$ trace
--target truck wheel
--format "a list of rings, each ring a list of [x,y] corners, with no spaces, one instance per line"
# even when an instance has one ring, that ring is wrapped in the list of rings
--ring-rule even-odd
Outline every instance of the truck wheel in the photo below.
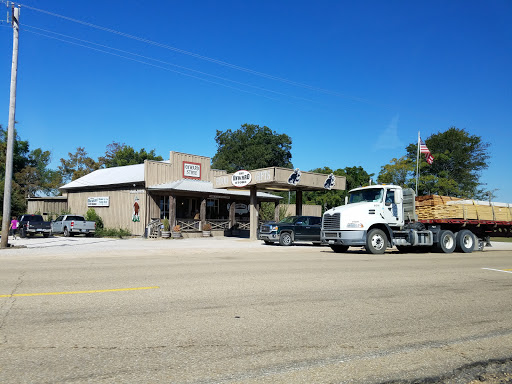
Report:
[[[23,227],[20,231],[20,237],[22,238],[26,238],[27,236],[26,232],[24,228]]]
[[[379,229],[375,228],[368,232],[366,242],[366,250],[373,254],[383,254],[388,246],[388,242],[387,237],[383,231]]]
[[[472,253],[477,245],[477,241],[475,236],[470,230],[464,229],[457,233],[456,238],[456,249],[461,252],[466,253]]]
[[[67,227],[65,227],[63,233],[64,237],[69,237],[70,235],[70,233]]]
[[[286,232],[282,233],[280,235],[279,241],[280,245],[285,246],[290,246],[293,242],[292,238],[290,233]]]
[[[43,237],[46,238],[48,238],[50,234],[48,233],[43,233]]]
[[[349,247],[350,246],[342,245],[331,245],[330,248],[336,253],[343,253],[347,251]]]
[[[442,252],[445,253],[452,253],[455,249],[456,246],[455,237],[452,231],[448,230],[443,230],[439,233],[439,237],[437,245],[437,249]]]

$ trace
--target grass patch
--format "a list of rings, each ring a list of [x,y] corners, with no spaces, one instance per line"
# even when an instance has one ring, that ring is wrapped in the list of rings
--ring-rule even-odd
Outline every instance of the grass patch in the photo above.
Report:
[[[117,238],[130,237],[131,233],[126,229],[118,228],[120,229],[110,228],[97,228],[96,232],[95,233],[95,237],[110,237]]]

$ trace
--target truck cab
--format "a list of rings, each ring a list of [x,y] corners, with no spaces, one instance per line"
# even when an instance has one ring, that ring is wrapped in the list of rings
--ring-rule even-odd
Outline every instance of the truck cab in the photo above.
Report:
[[[328,244],[335,252],[345,252],[349,246],[364,246],[372,253],[383,253],[392,242],[393,231],[403,227],[406,220],[414,219],[414,194],[412,190],[408,191],[404,207],[404,192],[400,186],[392,185],[374,185],[354,189],[349,192],[345,205],[333,208],[325,212],[323,216],[321,235],[321,241]]]

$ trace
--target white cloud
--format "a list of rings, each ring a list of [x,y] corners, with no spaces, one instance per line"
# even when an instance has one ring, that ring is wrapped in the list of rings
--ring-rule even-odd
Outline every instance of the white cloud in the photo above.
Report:
[[[385,130],[381,133],[376,142],[374,147],[376,150],[385,149],[394,149],[403,147],[403,143],[398,136],[398,128],[399,116],[400,115],[396,114],[391,121]]]

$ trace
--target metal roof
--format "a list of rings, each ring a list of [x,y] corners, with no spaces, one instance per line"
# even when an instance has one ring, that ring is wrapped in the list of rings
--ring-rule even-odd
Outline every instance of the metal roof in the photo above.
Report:
[[[148,190],[153,191],[161,191],[172,190],[207,193],[220,195],[239,196],[250,197],[250,191],[236,190],[218,189],[213,187],[213,183],[205,181],[182,179],[177,181],[147,187]],[[280,200],[282,197],[262,192],[258,192],[257,195],[260,198],[265,198],[275,200]]]
[[[132,165],[100,169],[92,172],[59,188],[64,190],[78,188],[114,185],[119,184],[140,183],[144,183],[144,164]]]

